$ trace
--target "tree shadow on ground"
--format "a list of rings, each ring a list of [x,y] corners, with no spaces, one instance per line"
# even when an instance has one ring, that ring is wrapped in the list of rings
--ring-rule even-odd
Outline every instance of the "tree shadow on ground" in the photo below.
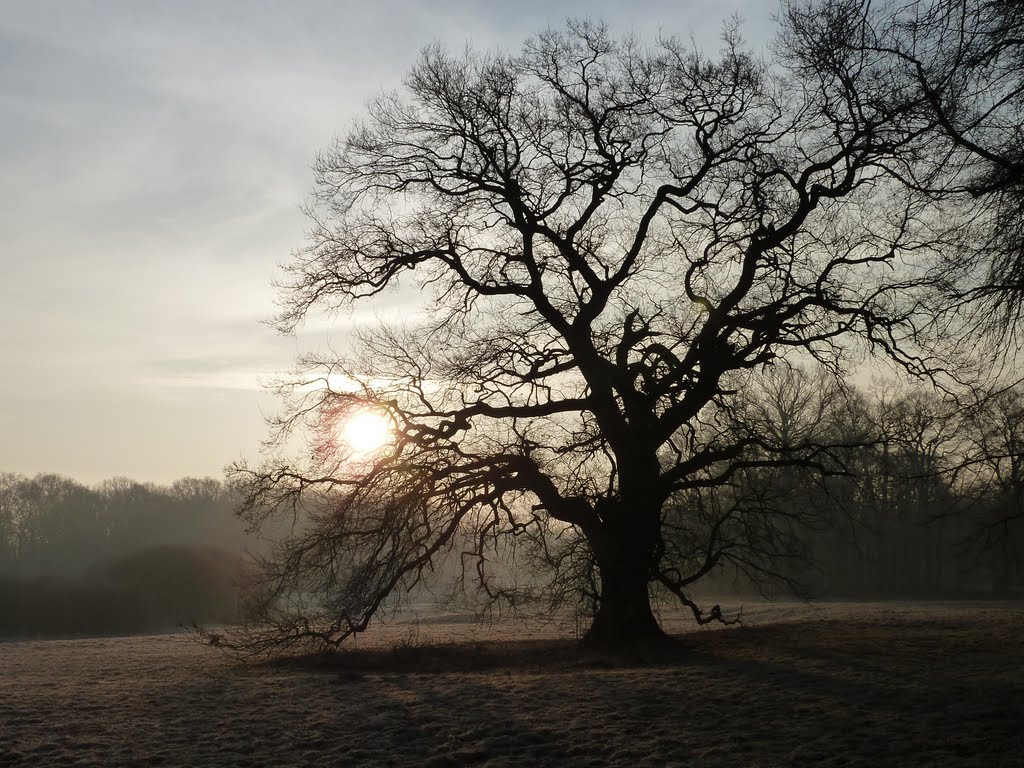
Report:
[[[736,631],[695,633],[677,638],[673,645],[622,654],[599,653],[569,641],[530,641],[401,646],[385,650],[361,650],[276,663],[333,675],[340,701],[367,687],[392,711],[399,708],[408,725],[407,738],[392,747],[394,756],[433,755],[436,765],[454,765],[495,760],[524,765],[538,760],[571,765],[589,755],[587,765],[740,764],[757,765],[933,765],[1000,764],[1021,747],[1018,726],[1024,714],[1020,640],[1013,649],[1002,645],[1013,628],[897,625],[886,627],[828,622],[780,625]],[[614,754],[601,749],[602,740],[618,745]]]

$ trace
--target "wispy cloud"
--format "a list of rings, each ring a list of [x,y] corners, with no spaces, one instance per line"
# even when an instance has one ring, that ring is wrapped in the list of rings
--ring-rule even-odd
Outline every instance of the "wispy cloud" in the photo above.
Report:
[[[279,262],[302,243],[305,222],[298,209],[312,183],[308,166],[316,149],[344,130],[373,94],[397,85],[422,45],[438,39],[457,49],[470,39],[479,47],[517,47],[524,36],[573,16],[604,17],[622,31],[693,33],[713,48],[720,17],[738,11],[750,18],[749,39],[765,39],[770,8],[757,0],[723,4],[702,0],[649,0],[639,3],[525,0],[514,5],[451,0],[411,0],[374,4],[349,0],[139,3],[132,0],[36,0],[4,4],[0,20],[0,374],[1,470],[79,469],[96,475],[141,470],[162,477],[215,472],[225,459],[253,449],[262,426],[258,381],[290,367],[296,353],[325,344],[327,321],[314,319],[297,339],[283,339],[260,322],[274,313],[271,279]],[[335,319],[333,340],[343,347],[345,328],[409,306],[419,298],[413,290],[386,295],[376,307]],[[145,462],[136,443],[147,430],[155,437]],[[199,440],[195,429],[205,429],[202,451],[184,449]]]

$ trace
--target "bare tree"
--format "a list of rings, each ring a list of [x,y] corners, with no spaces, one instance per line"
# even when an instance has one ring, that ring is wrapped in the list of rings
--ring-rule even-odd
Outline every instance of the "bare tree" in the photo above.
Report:
[[[310,243],[286,265],[279,327],[289,332],[315,311],[349,308],[400,284],[419,286],[428,297],[426,310],[406,323],[359,331],[348,356],[304,360],[303,374],[284,388],[292,403],[276,424],[280,446],[303,427],[312,435],[308,460],[288,461],[279,453],[262,466],[235,465],[231,477],[243,494],[242,514],[254,525],[280,514],[297,514],[299,526],[267,563],[254,617],[265,631],[248,647],[262,649],[312,641],[335,644],[366,626],[390,597],[412,586],[452,549],[488,598],[514,602],[522,592],[494,582],[488,567],[497,554],[522,547],[555,569],[555,585],[578,584],[598,605],[587,640],[613,646],[662,636],[649,604],[652,584],[677,596],[701,622],[723,618],[692,600],[690,587],[729,553],[758,551],[762,563],[788,552],[778,524],[803,525],[803,512],[734,496],[727,511],[691,503],[756,468],[803,465],[821,472],[842,471],[833,444],[771,429],[746,413],[738,396],[789,356],[840,375],[849,361],[867,350],[918,376],[937,372],[940,362],[926,351],[922,269],[904,256],[929,252],[933,201],[909,188],[896,173],[916,138],[887,105],[867,105],[820,79],[768,65],[744,50],[735,29],[727,28],[720,57],[711,59],[669,38],[652,49],[633,39],[614,40],[600,24],[574,23],[529,39],[518,55],[424,51],[399,92],[376,98],[364,121],[317,159]],[[365,409],[387,417],[393,441],[369,458],[353,454],[342,435],[345,421]]]
[[[993,586],[997,592],[1006,593],[1010,591],[1015,574],[1019,569],[1024,516],[1024,390],[1019,386],[985,393],[967,413],[963,423],[967,445],[961,470],[965,477],[970,527],[966,541],[969,551],[991,566]]]
[[[0,472],[0,575],[11,568],[19,553],[20,538],[20,498],[21,486],[23,478],[19,475],[7,472]]]
[[[1018,327],[1024,311],[1024,7],[1016,0],[915,0],[905,3],[850,0],[801,0],[784,5],[785,44],[815,75],[831,80],[834,87],[857,91],[860,100],[900,111],[906,129],[917,136],[918,155],[901,169],[904,180],[937,199],[945,199],[946,239],[945,257],[936,273],[946,309],[971,310],[973,324],[999,336]]]
[[[730,440],[740,442],[753,433],[760,436],[759,444],[748,447],[745,465],[713,482],[676,494],[666,507],[661,528],[665,548],[660,568],[691,574],[691,583],[717,569],[734,576],[737,586],[770,595],[782,591],[807,598],[820,592],[823,580],[813,552],[825,533],[848,536],[844,493],[835,494],[835,481],[851,479],[853,453],[870,445],[870,439],[862,433],[852,434],[842,424],[852,392],[824,370],[813,376],[782,361],[754,377],[748,377],[734,397],[734,406],[726,415],[734,432]],[[671,583],[665,584],[685,605],[695,605]]]
[[[963,454],[962,413],[954,398],[943,397],[930,388],[912,387],[877,391],[875,396],[874,419],[880,443],[871,477],[864,483],[874,483],[879,488],[874,509],[876,553],[889,564],[887,578],[880,585],[884,590],[923,593],[949,583],[956,563],[955,549],[948,543],[954,536],[949,529],[963,509],[953,489]]]

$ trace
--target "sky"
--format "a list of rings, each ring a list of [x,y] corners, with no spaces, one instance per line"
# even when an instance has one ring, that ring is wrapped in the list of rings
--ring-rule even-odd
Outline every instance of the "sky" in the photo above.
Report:
[[[297,353],[344,344],[346,329],[360,317],[337,317],[331,327],[306,328],[294,337],[282,336],[266,323],[275,314],[273,278],[288,255],[303,246],[306,222],[299,208],[312,189],[312,157],[357,119],[374,94],[398,87],[422,46],[438,41],[449,47],[516,50],[527,36],[572,17],[605,19],[616,33],[635,32],[652,41],[659,32],[693,39],[707,51],[717,50],[721,20],[738,13],[745,21],[743,36],[757,49],[770,40],[775,3],[761,0],[637,0],[474,2],[469,0],[329,1],[0,0],[0,472],[58,472],[90,484],[115,475],[161,483],[185,476],[220,476],[225,465],[238,458],[258,459],[265,418],[279,406],[262,384],[291,368]]]

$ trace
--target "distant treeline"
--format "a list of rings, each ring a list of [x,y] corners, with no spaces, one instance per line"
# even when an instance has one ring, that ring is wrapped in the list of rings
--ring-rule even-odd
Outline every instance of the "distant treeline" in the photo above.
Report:
[[[821,455],[826,474],[804,467],[749,468],[724,493],[754,498],[801,521],[794,546],[764,546],[775,554],[771,566],[786,580],[801,584],[808,594],[826,597],[965,597],[1024,593],[1024,389],[1019,386],[956,398],[943,398],[930,389],[892,386],[869,392],[794,370],[776,376],[762,391],[748,395],[743,416],[774,432],[780,445],[828,445]],[[766,581],[753,575],[713,572],[710,584],[721,589],[731,584],[747,590]]]
[[[30,478],[15,474],[0,474],[0,636],[41,636],[158,631],[175,627],[179,623],[232,621],[238,614],[238,587],[249,567],[244,552],[250,542],[232,511],[234,503],[227,488],[217,480],[186,478],[164,487],[116,477],[92,488],[60,475],[44,474]]]
[[[30,478],[18,474],[0,473],[0,573],[15,571],[21,574],[80,575],[100,561],[150,547],[169,545],[209,547],[240,551],[247,546],[242,524],[233,515],[233,500],[225,486],[214,479],[184,478],[165,487],[116,477],[91,488],[64,476],[44,473]]]

